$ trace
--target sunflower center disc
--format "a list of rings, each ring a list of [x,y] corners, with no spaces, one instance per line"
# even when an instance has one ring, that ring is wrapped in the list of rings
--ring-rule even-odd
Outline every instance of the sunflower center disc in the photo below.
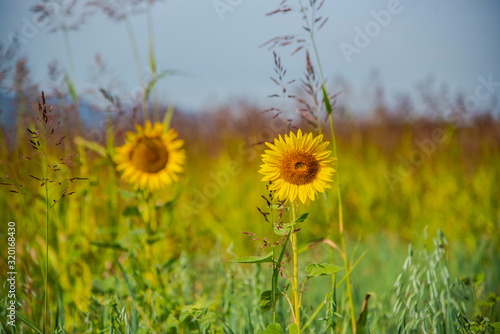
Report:
[[[167,164],[168,160],[168,152],[162,140],[158,138],[150,138],[146,137],[140,139],[137,143],[135,147],[130,154],[130,159],[132,164],[137,168],[144,172],[149,173],[156,173],[165,168]]]
[[[315,180],[320,168],[319,162],[313,154],[306,152],[300,152],[296,151],[287,153],[283,158],[280,167],[280,172],[282,177],[286,182],[297,185],[302,185],[310,183]]]
[[[305,165],[303,162],[299,162],[295,163],[295,170],[304,169]]]

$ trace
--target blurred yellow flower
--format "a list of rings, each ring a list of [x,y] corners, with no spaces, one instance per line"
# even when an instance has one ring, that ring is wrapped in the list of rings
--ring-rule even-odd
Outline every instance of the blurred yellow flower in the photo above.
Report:
[[[322,141],[323,134],[313,138],[312,134],[303,135],[299,128],[297,135],[292,132],[283,139],[280,134],[279,139],[274,139],[274,145],[270,143],[265,143],[272,150],[266,150],[262,156],[263,164],[259,172],[264,175],[262,181],[271,181],[270,190],[276,190],[277,195],[280,200],[288,200],[295,203],[301,202],[309,205],[309,201],[315,199],[315,195],[319,192],[323,192],[331,186],[328,183],[332,181],[335,170],[332,166],[335,159],[329,156],[331,152],[326,150],[329,143]]]
[[[117,170],[122,172],[121,179],[130,184],[137,190],[144,190],[155,191],[178,180],[178,174],[182,172],[185,159],[185,151],[180,148],[185,144],[183,140],[176,139],[178,135],[173,129],[166,131],[165,127],[162,123],[158,122],[153,126],[148,120],[144,127],[136,125],[137,132],[128,132],[126,139],[126,143],[122,146],[116,149],[115,161],[117,164]]]

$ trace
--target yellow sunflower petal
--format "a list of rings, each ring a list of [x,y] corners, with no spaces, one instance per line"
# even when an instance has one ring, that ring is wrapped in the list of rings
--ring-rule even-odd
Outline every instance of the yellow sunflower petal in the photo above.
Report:
[[[274,144],[266,143],[268,148],[262,156],[263,163],[260,167],[259,173],[263,174],[262,181],[268,182],[272,182],[268,189],[276,192],[277,197],[281,200],[285,200],[293,202],[301,202],[307,204],[315,199],[317,194],[325,192],[330,186],[335,169],[333,167],[334,159],[330,156],[331,152],[327,150],[328,142],[323,142],[323,135],[315,137],[310,133],[305,134],[299,129],[296,135],[292,132],[282,137],[281,135],[274,140]]]

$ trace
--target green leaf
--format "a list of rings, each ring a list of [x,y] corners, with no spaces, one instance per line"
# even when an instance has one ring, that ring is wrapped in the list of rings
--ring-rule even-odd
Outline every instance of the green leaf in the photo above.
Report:
[[[300,223],[304,221],[305,221],[308,216],[309,213],[304,213],[294,221],[296,222],[294,223]]]
[[[289,326],[289,334],[298,334],[298,325],[295,323],[294,323]]]
[[[181,312],[179,316],[179,321],[181,322],[183,322],[187,319],[193,317],[194,312],[193,311],[191,308],[184,308]]]
[[[67,74],[64,74],[64,78],[69,92],[74,102],[76,103],[78,100],[75,88],[73,83]]]
[[[179,316],[179,322],[183,322],[187,320],[192,321],[201,321],[205,319],[211,319],[216,317],[216,314],[213,312],[207,312],[210,306],[214,305],[214,301],[205,301],[199,303],[195,305],[188,305],[183,308]]]
[[[137,309],[135,305],[136,301],[135,290],[133,289],[127,274],[125,270],[121,264],[117,259],[116,262],[119,267],[122,274],[124,278],[131,297],[132,299],[132,306],[131,325],[131,329],[132,333],[137,333],[137,332],[139,325],[138,317],[138,313]]]
[[[472,280],[474,284],[475,287],[479,286],[484,280],[485,276],[484,272],[482,272],[475,275]]]
[[[216,303],[214,302],[216,301],[208,300],[210,301],[205,301],[197,303],[195,306],[196,308],[201,310],[202,309],[207,309]]]
[[[36,327],[33,323],[23,316],[16,312],[16,317],[20,319],[23,322],[30,327],[35,331],[38,333],[42,334],[42,331],[37,328]],[[9,307],[2,303],[0,303],[0,306],[4,308],[7,312]]]
[[[262,334],[285,334],[281,326],[277,323],[272,323],[266,328]]]
[[[273,253],[271,252],[265,256],[251,256],[239,258],[235,260],[233,260],[233,262],[244,263],[260,263],[273,262]]]
[[[326,90],[324,85],[322,85],[323,96],[326,110],[328,114],[331,114],[332,112],[332,107]]]
[[[278,282],[280,271],[281,264],[283,259],[287,244],[288,241],[290,237],[290,233],[288,233],[284,243],[277,262],[273,264],[272,288],[272,294],[271,292],[272,300],[272,305],[276,305],[276,299],[275,297],[278,290],[277,285],[278,287]]]
[[[271,290],[267,290],[263,292],[262,293],[260,299],[260,305],[261,313],[263,314],[272,309],[273,303],[272,292]],[[282,295],[282,292],[278,290],[276,290],[275,294],[275,298],[276,302]]]
[[[276,227],[274,230],[275,234],[283,236],[289,234],[289,233],[291,229],[292,225],[291,223],[284,223],[282,226],[282,228],[278,230]]]
[[[225,321],[224,322],[223,315],[221,314],[216,314],[218,319],[223,323],[231,334],[235,334],[234,332]]]
[[[358,321],[357,320],[358,326],[358,332],[361,333],[366,333],[367,329],[366,325],[367,325],[368,314],[369,312],[369,300],[372,294],[368,293],[365,296],[362,306],[361,312]]]
[[[500,329],[500,322],[495,322],[493,323],[489,324],[495,329]]]
[[[163,124],[165,128],[165,131],[168,131],[170,127],[170,123],[173,115],[174,110],[174,106],[173,105],[169,105],[169,106],[163,120]]]
[[[144,101],[147,101],[152,90],[159,80],[167,76],[170,76],[175,75],[181,73],[181,71],[173,70],[165,70],[160,73],[153,78],[149,83],[146,88],[144,96]]]
[[[154,75],[156,72],[156,64],[154,56],[154,46],[153,41],[151,35],[149,35],[149,39],[148,43],[149,49],[149,58],[151,70],[151,71]]]
[[[308,273],[308,277],[316,277],[320,276],[331,275],[335,273],[344,269],[343,267],[340,267],[333,264],[327,263],[319,263],[317,264],[312,264],[306,267],[307,273]]]

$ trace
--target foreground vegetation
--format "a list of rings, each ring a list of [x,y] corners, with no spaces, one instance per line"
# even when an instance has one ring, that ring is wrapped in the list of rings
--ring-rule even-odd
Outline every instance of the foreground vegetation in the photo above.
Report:
[[[271,322],[269,313],[262,314],[258,303],[272,273],[266,264],[252,266],[230,262],[236,258],[256,253],[262,244],[241,233],[247,231],[270,238],[268,227],[256,207],[264,208],[265,187],[257,173],[263,147],[251,145],[271,137],[260,138],[267,117],[255,117],[255,110],[248,110],[238,116],[221,112],[193,117],[175,113],[172,124],[186,141],[187,163],[184,177],[177,185],[155,196],[157,228],[154,235],[149,234],[141,216],[144,210],[132,189],[118,178],[112,160],[113,146],[86,141],[77,133],[65,140],[66,145],[54,147],[50,154],[58,158],[78,151],[78,158],[56,173],[57,178],[83,177],[89,179],[72,185],[73,194],[63,199],[50,211],[49,266],[49,299],[51,328],[81,331],[183,331],[259,333]],[[439,326],[453,326],[465,333],[468,323],[498,320],[498,235],[499,163],[498,122],[484,123],[479,119],[468,127],[453,128],[448,124],[420,120],[410,124],[386,120],[365,125],[343,121],[338,141],[342,148],[344,175],[343,183],[348,250],[355,267],[352,275],[355,310],[359,316],[365,294],[370,293],[366,325],[370,332],[393,332],[404,322],[421,331]],[[43,310],[45,233],[43,191],[29,175],[36,175],[39,166],[17,155],[36,157],[25,141],[2,151],[2,174],[19,181],[33,196],[23,196],[4,189],[0,198],[2,222],[17,222],[18,287],[18,313],[37,328],[42,328]],[[325,209],[334,217],[335,202],[332,194],[327,210],[320,201],[300,209],[310,212],[300,236],[303,263],[328,261],[328,247],[324,242],[312,245],[312,241],[326,238],[338,243],[338,235],[330,232],[332,222],[325,221]],[[419,148],[414,144],[426,139],[435,128],[444,128],[449,135],[423,162],[394,183],[386,177],[399,172],[400,161]],[[325,305],[305,331],[318,332],[333,322],[344,331],[350,326],[344,282],[336,292],[336,305]],[[308,321],[329,290],[330,278],[319,278],[306,291],[303,310],[304,324]],[[289,323],[285,300],[279,299],[277,319],[285,329]],[[121,142],[123,131],[115,130],[117,136],[106,140]],[[339,254],[335,253],[335,263],[342,263]],[[29,328],[18,319],[18,328]],[[3,257],[2,270],[6,272],[6,262]],[[346,274],[339,271],[337,282]],[[407,259],[410,244],[413,256]]]
[[[312,0],[305,6],[298,2],[307,38],[277,37],[264,44],[274,49],[275,83],[280,87],[279,104],[264,111],[244,101],[209,112],[190,114],[160,104],[154,85],[172,72],[157,72],[153,44],[148,48],[152,80],[140,83],[144,87],[140,100],[125,102],[102,85],[94,88],[93,99],[105,101],[92,112],[76,93],[74,79],[52,63],[50,70],[54,85],[40,95],[40,87],[32,83],[25,59],[15,60],[1,49],[0,85],[12,104],[1,109],[8,116],[0,128],[0,212],[2,247],[15,241],[16,296],[0,295],[0,331],[10,333],[102,333],[421,333],[494,333],[500,322],[500,168],[500,124],[494,109],[467,111],[460,96],[451,108],[439,108],[441,96],[426,93],[424,108],[435,112],[425,116],[410,109],[408,103],[389,108],[377,92],[370,117],[359,117],[326,83],[314,37],[327,19],[315,16],[322,4]],[[320,174],[333,188],[324,194],[323,182],[312,183],[314,191],[294,196],[295,189],[281,193],[274,183],[261,182],[262,176],[282,177],[272,165],[285,149],[265,152],[266,143],[295,147],[310,155],[313,149],[325,155],[315,161],[322,164]],[[277,49],[290,43],[305,55],[305,73],[293,96]],[[126,21],[127,16],[108,10],[104,3],[94,2],[112,18]],[[8,325],[9,306],[15,299],[16,327]],[[285,0],[270,15],[292,12]],[[0,268],[6,274],[11,265],[3,255]],[[95,58],[98,72],[106,68],[99,57]],[[93,113],[94,123],[84,121],[86,113]],[[11,288],[2,275],[2,290]],[[9,231],[9,222],[15,222],[15,233]],[[148,21],[153,2],[147,2]],[[65,24],[58,28],[67,37]],[[33,10],[44,13],[43,6]],[[160,158],[147,156],[156,152]],[[294,167],[303,168],[301,160]]]

